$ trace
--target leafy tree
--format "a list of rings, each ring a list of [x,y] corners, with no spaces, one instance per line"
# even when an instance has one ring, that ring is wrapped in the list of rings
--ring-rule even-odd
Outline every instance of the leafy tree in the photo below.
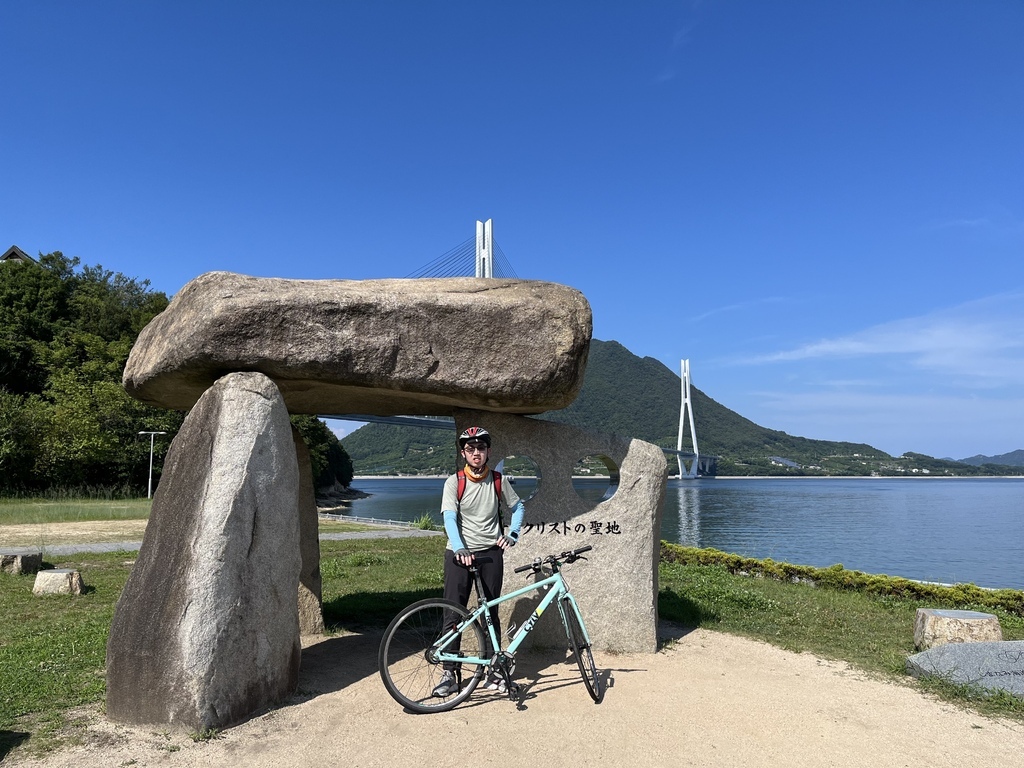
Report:
[[[57,252],[40,256],[39,263],[6,263],[0,266],[0,491],[7,492],[90,485],[139,489],[146,486],[149,468],[149,443],[137,435],[141,429],[176,432],[182,421],[181,413],[152,408],[128,397],[120,383],[124,365],[139,330],[169,304],[165,294],[150,291],[149,284],[96,266],[77,269],[79,261]],[[162,459],[170,440],[154,444],[154,456]],[[163,462],[155,462],[155,476]]]
[[[336,436],[322,421],[311,415],[291,415],[291,423],[302,436],[310,452],[314,485],[318,490],[339,484],[346,487],[350,485],[353,475],[352,461]]]

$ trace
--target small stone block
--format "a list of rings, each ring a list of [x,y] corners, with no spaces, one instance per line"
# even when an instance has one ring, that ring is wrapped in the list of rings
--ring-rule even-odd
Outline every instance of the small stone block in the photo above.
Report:
[[[42,553],[0,553],[0,571],[6,572],[16,575],[37,573],[40,569],[42,564]]]
[[[38,572],[33,590],[34,594],[68,594],[81,595],[83,587],[83,583],[79,571],[70,569],[49,569]]]
[[[915,646],[918,650],[924,650],[936,646],[952,643],[998,642],[1002,640],[1002,633],[998,618],[993,614],[971,611],[935,609],[918,609],[916,613],[914,634]]]
[[[906,666],[907,672],[916,677],[939,677],[953,683],[971,685],[992,690],[1003,690],[1024,699],[1024,641],[1007,641],[1003,642],[976,642],[940,645],[907,658]]]

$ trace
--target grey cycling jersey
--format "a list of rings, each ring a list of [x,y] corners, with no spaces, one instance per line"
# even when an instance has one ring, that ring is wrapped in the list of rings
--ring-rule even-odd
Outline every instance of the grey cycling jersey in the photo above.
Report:
[[[493,546],[502,533],[498,517],[497,502],[493,481],[493,472],[489,471],[487,477],[479,482],[473,482],[467,477],[466,485],[461,503],[460,513],[456,519],[457,528],[465,546],[471,551],[480,551]],[[457,503],[457,475],[447,478],[442,497],[441,512],[459,510]],[[506,509],[513,509],[520,501],[509,481],[504,476],[501,484],[502,498]],[[450,539],[446,548],[453,549]]]

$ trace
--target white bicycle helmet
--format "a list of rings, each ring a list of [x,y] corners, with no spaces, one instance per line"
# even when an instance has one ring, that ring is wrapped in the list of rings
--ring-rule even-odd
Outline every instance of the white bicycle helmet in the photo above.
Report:
[[[460,450],[464,449],[466,443],[470,440],[479,440],[483,442],[489,447],[491,446],[491,438],[489,433],[481,427],[473,426],[466,429],[458,438],[458,443]]]

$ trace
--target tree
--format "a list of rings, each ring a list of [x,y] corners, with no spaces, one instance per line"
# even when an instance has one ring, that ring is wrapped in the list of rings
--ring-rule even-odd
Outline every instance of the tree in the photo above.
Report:
[[[149,466],[149,444],[138,437],[138,431],[151,429],[177,433],[183,414],[151,408],[127,396],[120,382],[127,357],[140,330],[169,303],[164,294],[149,290],[149,284],[96,266],[76,270],[80,262],[57,252],[41,256],[38,263],[5,263],[0,269],[0,492],[36,491],[54,487],[102,486],[135,493],[146,486]],[[153,454],[161,458],[169,441],[161,441]]]
[[[346,487],[350,485],[353,477],[353,468],[352,461],[336,436],[322,421],[311,415],[291,415],[291,423],[302,436],[310,452],[314,487],[318,489],[324,489],[339,484]]]

